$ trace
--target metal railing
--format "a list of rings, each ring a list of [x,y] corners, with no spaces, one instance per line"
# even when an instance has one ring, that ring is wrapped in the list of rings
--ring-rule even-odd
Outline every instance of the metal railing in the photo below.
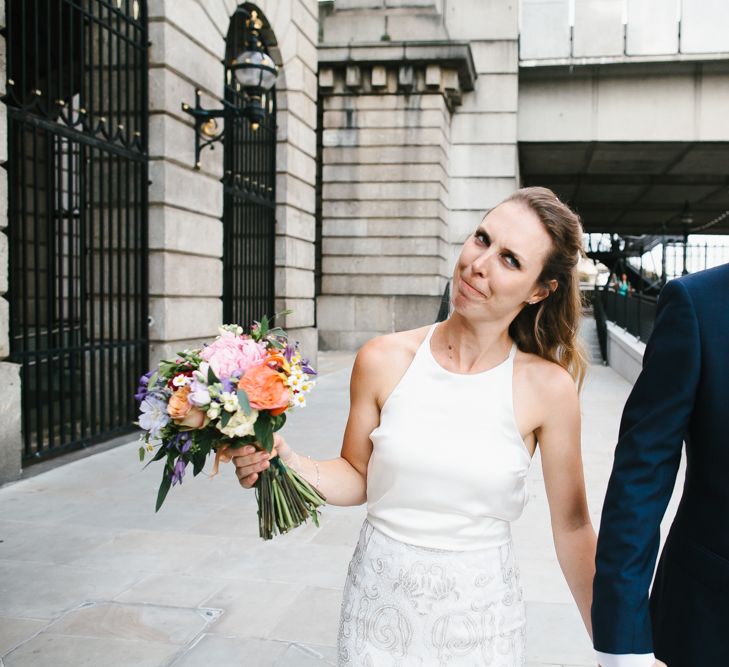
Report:
[[[611,287],[600,291],[599,297],[605,313],[606,318],[621,327],[641,341],[647,342],[653,329],[656,312],[656,298],[647,295],[631,294],[621,295]]]

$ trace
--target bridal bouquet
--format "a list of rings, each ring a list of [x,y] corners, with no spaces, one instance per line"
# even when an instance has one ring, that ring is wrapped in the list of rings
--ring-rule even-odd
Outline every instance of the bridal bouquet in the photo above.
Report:
[[[171,486],[182,482],[188,465],[192,465],[194,477],[201,472],[209,456],[215,452],[214,476],[220,460],[229,460],[235,449],[247,444],[272,452],[273,434],[285,424],[287,410],[306,405],[306,396],[314,386],[316,373],[302,357],[297,344],[291,344],[285,331],[279,327],[271,328],[268,318],[264,317],[246,332],[239,325],[223,325],[216,339],[201,348],[178,353],[177,359],[161,361],[159,366],[142,376],[135,399],[140,403],[139,425],[143,430],[139,452],[141,462],[148,453],[152,455],[151,461],[164,460],[164,467],[155,510],[160,509]],[[311,518],[318,526],[318,509],[326,502],[322,494],[276,456],[267,469],[260,473],[256,485],[260,537],[270,539],[277,533],[284,533]]]

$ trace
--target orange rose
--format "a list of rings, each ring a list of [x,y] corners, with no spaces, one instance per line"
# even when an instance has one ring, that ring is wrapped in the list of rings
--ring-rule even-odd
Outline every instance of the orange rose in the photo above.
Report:
[[[284,369],[287,373],[289,371],[290,367],[289,363],[285,359],[284,355],[279,352],[269,352],[265,362],[267,364],[273,363],[277,366]]]
[[[205,412],[191,404],[188,397],[191,391],[190,385],[185,385],[174,392],[168,404],[167,409],[168,413],[171,417],[178,425],[187,427],[193,429],[199,429],[204,427],[209,421]]]
[[[180,426],[184,426],[193,429],[200,429],[207,425],[209,421],[205,412],[199,408],[193,406],[185,417],[184,419],[176,421]]]
[[[257,410],[269,410],[273,416],[283,413],[287,409],[289,402],[289,391],[281,375],[266,364],[252,367],[239,379],[238,388],[243,389],[247,394],[251,407]]]
[[[167,408],[168,413],[172,419],[176,421],[184,419],[193,407],[188,399],[191,389],[189,385],[185,385],[174,392],[169,401]]]

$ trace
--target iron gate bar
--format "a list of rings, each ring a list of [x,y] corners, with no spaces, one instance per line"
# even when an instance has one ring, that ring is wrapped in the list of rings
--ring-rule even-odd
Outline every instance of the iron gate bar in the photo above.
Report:
[[[9,164],[11,360],[21,364],[22,425],[25,463],[97,441],[130,429],[135,414],[132,396],[136,378],[147,366],[147,142],[147,53],[146,6],[127,0],[117,9],[105,0],[81,3],[70,0],[6,1],[8,87],[4,100],[8,108],[10,156]],[[129,15],[139,9],[139,21]]]

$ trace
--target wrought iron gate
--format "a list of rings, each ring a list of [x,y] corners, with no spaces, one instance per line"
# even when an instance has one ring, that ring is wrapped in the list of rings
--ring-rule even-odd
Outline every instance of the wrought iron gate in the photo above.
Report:
[[[245,117],[227,118],[224,139],[224,242],[223,261],[224,265],[223,304],[224,320],[229,323],[239,323],[244,326],[265,314],[272,315],[274,308],[276,131],[275,89],[271,89],[263,101],[266,116],[255,131]],[[226,63],[230,63],[243,47],[245,24],[243,17],[237,13],[232,16],[226,44]],[[240,108],[245,106],[244,97],[230,70],[226,68],[225,101]],[[264,43],[271,46],[272,34],[267,26],[262,32]],[[245,7],[250,10],[253,6],[247,3]]]
[[[24,455],[25,463],[92,443],[128,429],[135,415],[132,397],[137,377],[147,366],[147,40],[146,3],[135,0],[6,0],[8,144],[11,361],[21,364]]]

